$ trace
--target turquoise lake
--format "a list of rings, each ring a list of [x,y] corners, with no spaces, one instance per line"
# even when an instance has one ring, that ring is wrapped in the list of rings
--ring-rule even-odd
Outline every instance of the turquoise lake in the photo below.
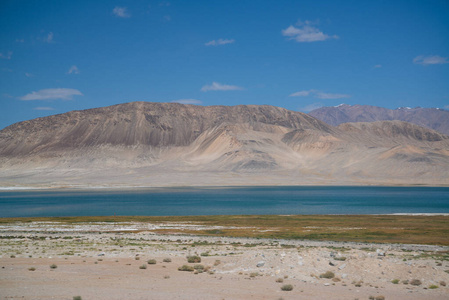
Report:
[[[276,214],[382,214],[405,213],[449,213],[449,187],[444,187],[300,187],[241,187],[219,188],[160,188],[140,190],[118,191],[105,191],[101,190],[87,191],[0,191],[0,217],[69,216],[141,215],[146,216],[207,215],[237,215]]]

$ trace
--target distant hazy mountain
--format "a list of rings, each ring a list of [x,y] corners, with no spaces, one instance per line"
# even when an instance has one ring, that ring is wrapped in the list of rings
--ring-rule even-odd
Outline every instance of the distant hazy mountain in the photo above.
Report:
[[[271,106],[242,105],[238,106],[201,106],[164,103],[135,102],[106,107],[72,112],[16,123],[0,131],[0,186],[66,187],[119,186],[265,185],[346,184],[449,184],[449,137],[438,132],[409,123],[398,121],[384,121],[368,123],[347,123],[334,127],[306,114]]]
[[[442,133],[449,135],[449,111],[443,109],[433,108],[400,108],[392,110],[390,109],[380,107],[365,105],[349,105],[344,104],[334,107],[323,107],[312,111],[308,114],[333,126],[348,122],[368,122],[388,120],[396,120],[405,121],[436,130]]]

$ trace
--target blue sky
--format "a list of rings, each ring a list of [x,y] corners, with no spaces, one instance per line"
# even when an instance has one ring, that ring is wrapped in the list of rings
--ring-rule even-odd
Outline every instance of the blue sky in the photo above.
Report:
[[[175,102],[210,105],[267,104],[305,112],[321,106],[333,106],[341,103],[374,105],[390,108],[419,106],[449,108],[449,1],[231,1],[4,1],[0,1],[0,128],[21,121],[54,114],[133,101]]]

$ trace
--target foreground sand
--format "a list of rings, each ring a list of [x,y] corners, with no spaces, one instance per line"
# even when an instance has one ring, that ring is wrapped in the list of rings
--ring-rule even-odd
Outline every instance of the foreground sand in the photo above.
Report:
[[[449,248],[434,246],[367,244],[227,238],[168,235],[158,235],[151,232],[152,224],[126,224],[113,226],[106,224],[87,224],[68,227],[52,223],[36,223],[0,225],[0,295],[2,299],[72,299],[75,295],[87,299],[367,299],[382,296],[386,299],[449,299],[449,270]],[[194,266],[199,263],[187,263],[187,255],[197,255],[201,257],[201,263],[205,268],[204,272],[185,272],[177,269],[184,264]],[[336,274],[334,279],[319,278],[327,270]],[[293,286],[293,291],[282,291],[281,287],[287,283]],[[421,280],[421,285],[410,285],[413,279]],[[157,264],[147,264],[149,259],[155,259]],[[138,232],[126,232],[138,228]],[[398,278],[399,284],[391,283]],[[172,262],[163,262],[169,257]]]

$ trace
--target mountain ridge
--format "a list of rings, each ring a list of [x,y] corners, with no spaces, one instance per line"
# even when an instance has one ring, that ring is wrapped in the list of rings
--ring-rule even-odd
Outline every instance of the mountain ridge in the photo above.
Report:
[[[203,185],[330,184],[449,184],[449,137],[436,131],[401,121],[383,121],[371,123],[347,123],[334,127],[306,114],[272,106],[243,105],[235,106],[200,106],[169,103],[133,102],[112,106],[71,112],[17,123],[0,130],[0,186],[30,185],[35,186],[88,186],[92,185],[119,186]]]
[[[339,125],[343,123],[352,122],[365,122],[398,120],[413,123],[425,127],[430,128],[445,134],[449,136],[449,111],[438,108],[424,108],[420,107],[412,108],[398,108],[394,110],[376,106],[364,105],[352,105],[343,104],[333,107],[324,107],[313,110],[308,114],[314,117],[333,126]]]

